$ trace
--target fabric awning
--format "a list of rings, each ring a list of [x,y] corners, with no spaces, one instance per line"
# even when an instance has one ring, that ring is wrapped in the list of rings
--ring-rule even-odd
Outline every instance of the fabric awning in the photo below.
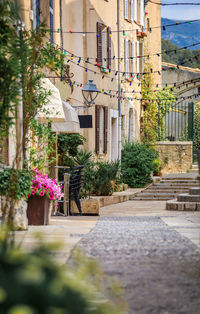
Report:
[[[52,130],[53,132],[72,133],[80,133],[80,125],[77,113],[76,111],[68,102],[62,101],[65,118],[65,122],[53,122],[52,125]]]
[[[52,120],[53,121],[55,121],[60,122],[58,121],[64,122],[65,120],[65,116],[63,108],[62,102],[59,91],[54,85],[48,78],[42,78],[41,81],[42,86],[43,86],[46,91],[52,93],[48,97],[47,103],[43,105],[45,112],[39,112],[38,117],[39,120],[44,121],[48,118]]]
[[[62,101],[59,90],[54,85],[48,78],[43,78],[42,80],[41,78],[42,85],[46,90],[51,92],[51,94],[48,98],[47,102],[44,106],[45,112],[39,112],[38,115],[38,120],[46,122],[48,118],[52,120],[52,131],[54,132],[71,133],[80,133],[80,126],[78,116],[75,110],[68,102]]]

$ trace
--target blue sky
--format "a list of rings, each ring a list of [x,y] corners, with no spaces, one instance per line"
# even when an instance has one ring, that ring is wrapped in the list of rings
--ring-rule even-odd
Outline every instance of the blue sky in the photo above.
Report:
[[[180,20],[185,20],[200,19],[200,5],[198,6],[190,5],[192,6],[187,5],[181,6],[182,5],[179,5],[175,6],[163,6],[161,7],[161,11],[162,17],[171,19]],[[200,3],[200,0],[161,0],[163,4],[164,3],[184,3],[182,2],[189,3]]]

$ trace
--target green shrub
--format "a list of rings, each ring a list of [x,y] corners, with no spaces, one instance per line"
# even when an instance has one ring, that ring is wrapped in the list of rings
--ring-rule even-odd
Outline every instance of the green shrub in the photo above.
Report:
[[[31,253],[24,253],[17,247],[4,238],[1,232],[0,240],[0,313],[5,314],[80,314],[108,314],[113,313],[120,314],[124,313],[123,309],[124,305],[121,301],[117,302],[121,295],[116,296],[110,285],[113,294],[108,295],[104,290],[103,285],[103,274],[101,270],[94,260],[88,259],[77,251],[75,260],[72,266],[60,266],[52,259],[52,247],[43,244],[36,247]]]
[[[90,161],[85,167],[83,173],[83,186],[82,190],[83,196],[92,195],[90,194],[97,195],[112,195],[114,191],[115,187],[115,184],[119,177],[120,163],[119,161],[111,162],[96,162]]]
[[[7,167],[0,170],[0,194],[2,195],[11,197],[19,200],[23,198],[23,197],[27,198],[29,193],[30,195],[31,193],[32,177],[32,172],[25,170],[26,169],[21,170],[17,170],[13,168],[7,168]]]
[[[153,172],[154,168],[153,162],[156,156],[156,152],[153,149],[142,143],[126,143],[122,149],[121,170],[122,179],[124,183],[128,184],[130,188],[142,187],[151,182],[151,173]]]
[[[86,140],[82,135],[78,134],[68,134],[60,133],[58,136],[58,147],[59,161],[59,165],[63,166],[67,166],[72,167],[75,165],[75,161],[74,159],[78,154],[78,147],[83,144]]]

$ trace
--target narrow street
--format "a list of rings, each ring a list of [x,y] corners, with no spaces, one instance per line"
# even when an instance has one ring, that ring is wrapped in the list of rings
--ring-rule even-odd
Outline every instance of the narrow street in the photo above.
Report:
[[[200,305],[200,213],[194,212],[177,212],[165,210],[165,202],[158,201],[154,202],[129,201],[124,203],[108,206],[101,209],[100,217],[95,227],[87,234],[82,238],[78,245],[85,251],[88,256],[98,259],[105,272],[110,276],[119,278],[125,291],[125,297],[130,307],[129,314],[139,313],[143,314],[148,313],[178,313],[199,314]]]

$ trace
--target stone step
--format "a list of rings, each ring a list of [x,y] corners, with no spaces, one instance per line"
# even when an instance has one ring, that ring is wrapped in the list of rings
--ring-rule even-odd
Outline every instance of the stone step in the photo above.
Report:
[[[165,180],[163,179],[159,182],[162,183],[173,184],[178,183],[182,183],[180,184],[187,183],[197,183],[198,181],[194,179],[187,180],[187,179],[182,180],[176,179],[178,180]]]
[[[195,195],[183,194],[179,194],[177,197],[177,201],[180,202],[200,202],[200,195]]]
[[[194,181],[195,179],[196,178],[192,175],[188,175],[190,176],[176,177],[163,177],[162,180],[169,181]]]
[[[195,186],[193,185],[189,186],[181,185],[171,185],[165,184],[167,185],[163,184],[159,184],[161,185],[152,185],[148,188],[151,189],[178,189],[176,190],[187,189],[185,190],[191,189],[189,188]]]
[[[189,189],[191,187],[198,187],[199,185],[199,183],[190,183],[192,184],[186,183],[181,185],[180,183],[178,184],[168,184],[162,183],[160,184],[155,184],[152,186],[159,187],[160,187],[164,189],[165,188],[173,188],[171,189],[180,188],[187,188]]]
[[[166,210],[170,210],[187,211],[200,211],[200,202],[194,203],[196,202],[178,202],[177,199],[172,199],[174,200],[168,200],[166,203]]]
[[[192,195],[200,195],[200,187],[194,187],[190,189],[189,190],[189,194]]]
[[[174,193],[148,193],[148,191],[146,192],[136,194],[136,197],[145,198],[157,199],[157,198],[159,199],[163,197],[169,199],[176,197],[176,194]]]
[[[163,197],[165,196],[159,197],[155,197],[157,198],[152,197],[148,196],[150,197],[143,197],[137,196],[132,199],[134,200],[139,200],[143,201],[141,200],[148,201],[153,201],[158,200],[162,201],[160,200],[166,201],[172,199],[172,197]],[[174,196],[173,197],[174,199]]]
[[[159,193],[170,193],[174,194],[172,193],[176,194],[181,193],[185,193],[189,191],[189,189],[188,188],[184,189],[175,189],[177,190],[173,189],[149,189],[145,191],[152,194]]]

